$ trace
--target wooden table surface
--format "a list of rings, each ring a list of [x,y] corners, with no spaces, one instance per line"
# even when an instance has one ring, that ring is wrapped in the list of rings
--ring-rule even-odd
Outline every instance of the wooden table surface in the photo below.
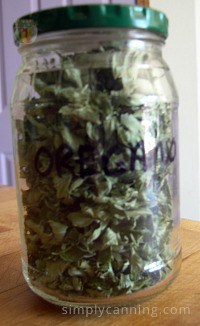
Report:
[[[102,312],[98,310],[92,314],[89,309],[86,315],[70,312],[66,314],[66,310],[46,302],[33,293],[24,281],[21,270],[20,249],[20,243],[15,188],[0,187],[0,326],[22,325],[26,326],[39,325],[45,326],[66,325],[75,326],[79,325],[84,326],[109,326],[156,325],[163,326],[168,325],[183,326],[187,325],[200,326],[200,222],[196,222],[187,220],[182,220],[182,236],[183,258],[181,270],[178,276],[173,283],[165,291],[151,299],[138,305],[127,314],[127,311],[123,311],[120,315],[118,310],[115,310],[115,314],[108,311],[101,316]]]

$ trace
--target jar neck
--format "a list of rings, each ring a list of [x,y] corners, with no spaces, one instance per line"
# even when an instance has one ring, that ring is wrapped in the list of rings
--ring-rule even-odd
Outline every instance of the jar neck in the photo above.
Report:
[[[133,47],[141,50],[143,49],[156,52],[161,55],[162,47],[165,43],[165,38],[158,34],[149,31],[137,29],[127,29],[105,28],[97,29],[72,30],[47,33],[39,35],[33,43],[29,44],[21,44],[19,47],[19,52],[22,56],[24,62],[30,61],[34,56],[46,55],[52,51],[64,51],[65,54],[84,53],[99,51],[106,49],[122,50]]]

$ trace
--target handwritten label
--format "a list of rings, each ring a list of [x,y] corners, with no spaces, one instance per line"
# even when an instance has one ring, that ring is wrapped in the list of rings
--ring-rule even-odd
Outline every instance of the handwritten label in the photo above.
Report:
[[[165,142],[158,142],[156,146],[151,151],[147,152],[145,150],[145,145],[144,141],[138,142],[135,147],[128,147],[120,145],[118,146],[113,146],[106,151],[101,157],[96,148],[91,145],[81,145],[76,153],[73,150],[68,144],[63,144],[54,151],[50,151],[48,148],[43,146],[39,148],[36,154],[34,162],[35,169],[40,176],[46,177],[55,169],[58,176],[60,177],[69,170],[72,172],[78,166],[79,173],[82,178],[100,173],[103,170],[106,175],[116,177],[129,171],[133,171],[137,170],[139,165],[140,170],[146,171],[155,167],[159,164],[165,167],[166,166],[174,161],[176,156],[176,143],[174,137],[171,141]],[[128,159],[124,159],[127,155],[127,151],[129,152]],[[72,157],[75,155],[79,157],[76,160]],[[45,159],[45,168],[42,163]]]

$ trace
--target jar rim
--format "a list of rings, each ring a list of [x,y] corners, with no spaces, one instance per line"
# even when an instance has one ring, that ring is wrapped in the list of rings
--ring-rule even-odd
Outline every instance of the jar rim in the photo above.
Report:
[[[168,35],[168,19],[164,13],[148,7],[130,5],[108,4],[93,4],[91,5],[80,5],[60,7],[36,12],[25,16],[23,16],[16,21],[13,26],[14,35],[16,46],[20,43],[30,43],[38,35],[50,32],[57,31],[75,29],[100,28],[129,28],[147,30],[160,35],[166,39]],[[24,42],[22,33],[26,33],[26,38]]]

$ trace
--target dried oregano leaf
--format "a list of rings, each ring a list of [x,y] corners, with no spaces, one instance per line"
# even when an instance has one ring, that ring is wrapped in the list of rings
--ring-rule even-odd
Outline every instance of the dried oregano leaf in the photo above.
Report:
[[[19,166],[20,178],[25,180],[27,188],[22,194],[25,216],[25,237],[27,248],[29,278],[41,283],[42,287],[58,290],[67,296],[108,297],[125,293],[129,294],[146,287],[151,286],[165,278],[170,270],[169,262],[173,257],[174,253],[170,245],[170,236],[172,228],[172,195],[170,183],[176,152],[173,130],[173,108],[162,93],[161,76],[158,65],[153,69],[149,63],[149,51],[134,49],[120,51],[115,47],[108,50],[102,48],[98,51],[88,54],[91,60],[87,60],[87,54],[64,56],[60,54],[60,68],[50,72],[46,61],[47,71],[37,72],[32,76],[32,86],[37,96],[24,101],[25,120],[16,121],[16,127],[20,136],[18,140]],[[107,54],[112,60],[109,68]]]

